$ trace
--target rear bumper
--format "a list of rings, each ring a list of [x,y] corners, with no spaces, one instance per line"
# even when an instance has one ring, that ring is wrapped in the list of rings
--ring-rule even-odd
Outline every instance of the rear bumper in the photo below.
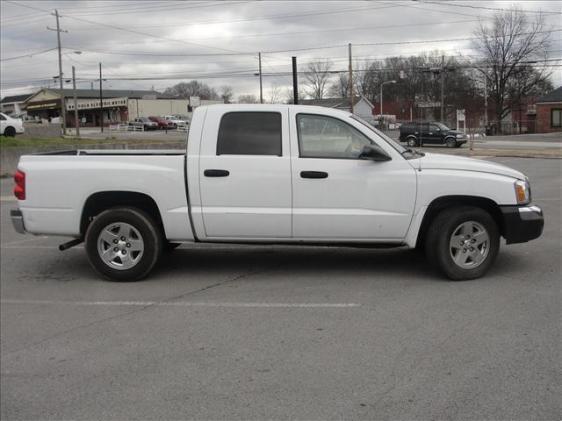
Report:
[[[520,243],[529,241],[537,238],[542,234],[544,225],[544,216],[541,208],[534,205],[528,205],[524,206],[499,206],[503,216],[504,230],[503,236],[505,237],[507,244]]]
[[[11,209],[10,214],[13,226],[16,232],[20,233],[21,234],[25,234],[26,232],[22,212],[18,209]]]

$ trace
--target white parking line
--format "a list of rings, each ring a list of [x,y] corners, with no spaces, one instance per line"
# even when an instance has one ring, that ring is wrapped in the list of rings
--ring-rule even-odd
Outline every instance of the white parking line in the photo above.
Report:
[[[62,305],[85,306],[120,306],[143,307],[154,306],[177,307],[214,307],[237,308],[345,308],[360,307],[359,303],[272,303],[238,302],[192,302],[172,301],[168,302],[164,301],[65,301],[43,300],[26,300],[8,299],[0,301],[1,304],[24,305]]]

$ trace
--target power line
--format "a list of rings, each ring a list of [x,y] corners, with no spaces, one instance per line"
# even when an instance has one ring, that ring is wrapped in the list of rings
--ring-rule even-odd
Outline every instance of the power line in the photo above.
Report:
[[[85,19],[71,16],[67,15],[61,15],[61,17],[65,17],[87,23],[97,25],[114,29],[135,34],[140,35],[146,36],[157,39],[164,40],[170,42],[178,42],[184,44],[207,48],[215,49],[223,51],[232,52],[236,52],[236,51],[197,43],[181,40],[159,36],[141,31],[133,30],[128,29],[114,25],[105,23],[92,21]],[[43,11],[50,12],[45,9],[18,3],[14,1],[9,0],[5,0],[6,2],[20,6]]]
[[[484,6],[477,6],[457,3],[455,2],[441,2],[426,0],[424,0],[419,3],[422,4],[433,4],[441,6],[454,7],[467,8],[481,10],[485,10],[507,12],[519,12],[523,13],[544,14],[562,14],[562,12],[548,11],[533,10],[517,9],[510,9],[496,8]]]
[[[46,53],[57,49],[56,46],[55,48],[45,49],[47,50],[42,50],[22,55],[18,56],[9,57],[0,59],[1,62],[15,60],[22,58],[25,58],[34,56]]]
[[[303,12],[296,14],[280,14],[254,17],[230,20],[217,20],[188,22],[177,24],[153,25],[140,25],[135,27],[148,28],[158,28],[181,27],[185,27],[212,24],[229,23],[227,24],[266,20],[281,20],[289,18],[300,18],[312,16],[318,16],[345,13],[350,13],[367,10],[374,10],[399,7],[399,5],[393,5],[389,5],[376,7],[372,6],[356,8],[347,8],[321,12],[316,11],[312,12]]]
[[[97,16],[102,15],[106,16],[109,14],[113,15],[122,14],[133,14],[139,12],[145,12],[155,10],[162,9],[162,5],[148,6],[143,6],[135,8],[136,7],[130,7],[123,9],[118,9],[79,13],[67,12],[65,16]],[[251,1],[235,1],[231,2],[220,2],[211,4],[191,5],[186,7],[185,2],[181,8],[180,5],[174,6],[166,6],[166,12],[171,11],[201,8],[234,5],[248,3]]]
[[[416,23],[400,24],[380,26],[353,27],[335,28],[323,30],[299,31],[264,33],[242,34],[236,36],[237,39],[244,38],[266,37],[281,36],[291,36],[309,34],[324,33],[328,32],[329,33],[344,31],[352,31],[375,30],[406,27],[421,26],[428,26],[448,24],[470,23],[479,22],[479,20],[459,20],[461,21],[440,22]],[[225,37],[217,36],[212,37],[198,38],[200,40],[220,39]]]

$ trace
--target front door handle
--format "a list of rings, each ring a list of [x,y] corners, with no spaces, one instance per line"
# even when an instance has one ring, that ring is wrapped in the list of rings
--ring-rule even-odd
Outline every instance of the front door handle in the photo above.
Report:
[[[208,169],[204,170],[204,176],[209,177],[225,177],[229,176],[229,171],[220,169]]]
[[[327,178],[328,177],[328,173],[327,172],[319,171],[301,171],[300,176],[301,174],[301,178],[321,179]]]

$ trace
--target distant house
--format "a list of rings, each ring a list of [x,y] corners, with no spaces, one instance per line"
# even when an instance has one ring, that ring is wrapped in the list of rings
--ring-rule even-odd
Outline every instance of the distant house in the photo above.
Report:
[[[7,96],[3,98],[0,102],[0,111],[8,115],[18,115],[22,114],[25,110],[26,106],[26,102],[33,94],[29,93],[27,94],[18,95],[12,96]]]
[[[536,117],[536,133],[562,132],[562,86],[537,99],[535,107]]]
[[[350,103],[349,98],[326,98],[324,99],[305,99],[299,100],[299,104],[320,106],[339,109],[350,112]],[[359,96],[353,98],[353,110],[354,114],[370,122],[373,120],[373,112],[374,106],[370,101],[363,96]]]

